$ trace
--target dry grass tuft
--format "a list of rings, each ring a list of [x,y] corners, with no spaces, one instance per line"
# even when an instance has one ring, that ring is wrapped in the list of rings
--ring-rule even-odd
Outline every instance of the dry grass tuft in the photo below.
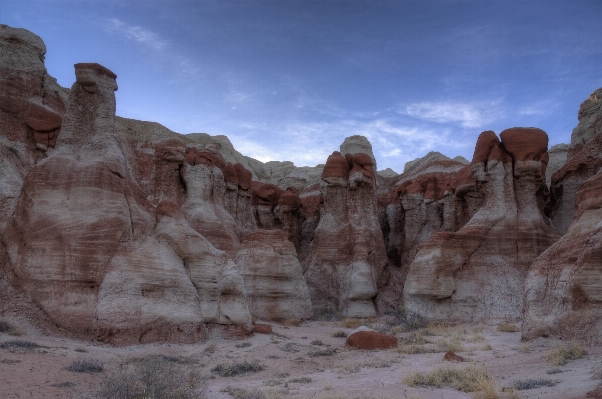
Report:
[[[361,368],[359,365],[355,364],[348,364],[342,366],[338,368],[337,372],[340,374],[346,374],[346,375],[360,372]]]
[[[530,353],[531,351],[531,345],[528,343],[522,343],[517,350],[518,352],[523,353]]]
[[[104,371],[103,365],[100,361],[93,359],[87,359],[79,358],[70,364],[65,370],[75,372],[98,373]]]
[[[352,329],[355,329],[367,323],[367,320],[363,319],[353,318],[345,318],[340,322],[341,327]]]
[[[492,376],[483,368],[472,365],[464,368],[442,367],[434,370],[429,373],[424,373],[416,372],[409,375],[404,379],[404,383],[410,386],[433,387],[442,388],[445,386],[450,386],[455,389],[465,392],[475,392],[480,390],[486,380],[494,380]]]
[[[257,372],[265,369],[266,368],[257,361],[251,362],[243,361],[245,362],[231,364],[227,363],[222,363],[215,366],[211,371],[216,372],[221,376],[224,377],[234,376],[244,374],[250,372]]]
[[[569,344],[571,345],[563,346],[558,346],[548,351],[545,356],[546,360],[552,365],[556,366],[565,365],[568,361],[573,360],[579,359],[585,356],[587,353],[583,347],[574,343]]]
[[[179,364],[167,360],[162,356],[152,355],[124,363],[121,369],[113,375],[104,379],[99,389],[93,397],[100,399],[139,399],[143,398],[164,399],[193,399],[203,397],[202,381],[195,372],[186,372]]]
[[[520,330],[516,325],[512,324],[502,323],[497,326],[497,331],[504,332],[519,332]]]
[[[5,333],[12,336],[20,336],[24,334],[22,330],[17,326],[11,323],[4,321],[0,320],[0,333]]]
[[[341,330],[337,330],[339,331],[334,332],[332,336],[334,337],[341,338],[347,338],[347,333]]]
[[[12,341],[7,341],[0,343],[0,348],[6,349],[13,348],[18,348],[31,350],[32,349],[38,348],[41,346],[38,344],[30,341],[20,340],[10,340]]]
[[[283,324],[290,327],[291,326],[298,327],[302,322],[302,320],[298,318],[292,318],[284,320]]]

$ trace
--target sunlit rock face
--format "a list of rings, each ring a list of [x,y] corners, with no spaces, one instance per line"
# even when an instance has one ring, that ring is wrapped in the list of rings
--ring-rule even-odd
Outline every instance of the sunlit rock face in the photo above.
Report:
[[[263,320],[296,318],[307,319],[312,317],[312,307],[308,289],[297,256],[295,248],[291,242],[287,240],[287,234],[281,230],[256,230],[242,240],[241,247],[236,257],[236,262],[242,274],[247,292],[251,314],[255,318]]]
[[[374,170],[370,156],[362,153],[342,155],[335,151],[328,159],[323,173],[320,189],[324,204],[319,223],[316,229],[310,254],[304,263],[305,275],[314,307],[333,306],[349,317],[367,317],[376,315],[374,300],[377,292],[377,285],[386,263],[386,256],[383,238],[378,219],[376,206]]]
[[[537,256],[558,239],[558,235],[549,221],[538,207],[537,194],[543,184],[547,158],[547,134],[539,129],[531,128],[513,128],[501,132],[502,141],[491,131],[482,133],[477,142],[470,168],[483,196],[483,203],[466,224],[456,232],[437,232],[422,246],[411,264],[404,288],[405,307],[433,320],[475,321],[486,320],[519,320],[521,316],[523,283],[531,264]]]

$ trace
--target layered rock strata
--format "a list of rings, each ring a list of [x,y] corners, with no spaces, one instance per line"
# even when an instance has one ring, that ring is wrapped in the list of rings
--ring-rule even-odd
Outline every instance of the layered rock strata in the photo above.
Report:
[[[485,320],[520,320],[522,304],[522,287],[531,264],[539,254],[560,238],[538,206],[537,194],[544,183],[545,168],[547,163],[547,135],[543,131],[533,128],[513,128],[501,132],[501,142],[492,131],[484,132],[479,136],[470,168],[483,196],[483,204],[463,227],[455,232],[437,232],[419,251],[411,264],[404,288],[405,308],[434,320],[476,321]]]
[[[241,243],[241,247],[236,256],[236,263],[239,267],[242,274],[247,292],[251,314],[255,318],[264,320],[296,318],[305,319],[312,318],[312,308],[309,293],[295,249],[291,242],[287,240],[287,234],[281,230],[257,230],[244,238]]]
[[[315,307],[333,306],[348,317],[370,317],[376,314],[374,299],[377,293],[377,287],[386,263],[385,247],[377,216],[374,171],[370,156],[362,153],[342,155],[335,151],[328,159],[323,173],[320,189],[324,204],[319,223],[316,229],[309,257],[304,262],[305,275]]]

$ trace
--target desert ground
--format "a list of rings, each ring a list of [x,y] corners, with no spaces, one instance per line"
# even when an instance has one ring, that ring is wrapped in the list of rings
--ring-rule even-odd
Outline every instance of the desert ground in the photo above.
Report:
[[[210,336],[207,341],[196,344],[152,344],[117,347],[45,335],[32,326],[22,322],[4,321],[15,328],[13,332],[0,334],[0,390],[2,398],[83,398],[102,397],[99,390],[121,389],[118,381],[146,360],[159,367],[155,372],[166,374],[161,367],[173,370],[172,374],[155,376],[156,380],[166,379],[189,386],[185,397],[254,399],[299,398],[375,398],[455,399],[466,398],[583,398],[599,384],[602,377],[602,348],[560,341],[550,338],[521,343],[520,332],[503,332],[498,325],[459,325],[453,326],[431,325],[410,331],[388,330],[399,338],[399,346],[393,349],[371,351],[350,349],[345,346],[345,335],[361,324],[378,328],[387,325],[387,319],[345,319],[338,321],[290,321],[281,324],[271,323],[273,334],[255,334],[239,341]],[[493,377],[492,384],[496,392],[465,392],[449,387],[412,385],[409,377],[443,368],[464,369],[468,367],[485,370]],[[549,357],[560,348],[582,348],[587,352],[574,361]],[[87,370],[80,372],[67,370],[73,363],[81,360],[101,367],[102,371]],[[455,350],[466,362],[451,362],[442,360],[447,349]],[[40,346],[31,348],[10,345],[15,341],[31,342]]]

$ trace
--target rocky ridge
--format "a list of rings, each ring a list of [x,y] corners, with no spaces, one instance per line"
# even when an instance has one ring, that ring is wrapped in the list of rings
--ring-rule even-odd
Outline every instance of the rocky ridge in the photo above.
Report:
[[[226,137],[201,134],[181,135],[155,123],[115,117],[116,74],[98,64],[75,64],[76,81],[70,90],[59,87],[43,68],[44,44],[33,32],[2,26],[0,95],[0,259],[0,313],[19,302],[52,331],[121,345],[159,341],[195,342],[215,333],[232,336],[250,334],[253,319],[311,318],[313,313],[326,310],[350,317],[372,317],[404,308],[428,319],[444,321],[524,321],[524,338],[546,335],[581,336],[595,342],[602,336],[599,214],[600,126],[600,89],[582,104],[570,146],[548,148],[547,133],[535,128],[511,128],[498,135],[488,130],[479,136],[472,161],[431,153],[407,164],[401,176],[390,170],[378,172],[370,142],[363,136],[349,136],[322,166],[300,168],[289,162],[260,162],[238,153]]]

